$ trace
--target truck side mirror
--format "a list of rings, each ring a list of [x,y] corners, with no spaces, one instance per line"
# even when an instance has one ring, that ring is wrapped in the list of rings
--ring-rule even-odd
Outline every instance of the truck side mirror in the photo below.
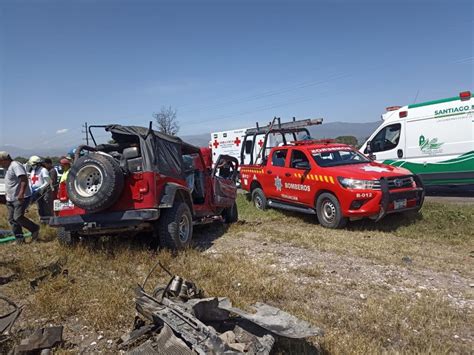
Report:
[[[376,156],[373,153],[372,145],[372,141],[368,141],[366,147],[365,151],[368,155],[368,158],[372,160],[376,160]]]
[[[302,162],[297,162],[294,166],[296,169],[309,170],[311,169],[309,162],[305,161],[300,161]]]

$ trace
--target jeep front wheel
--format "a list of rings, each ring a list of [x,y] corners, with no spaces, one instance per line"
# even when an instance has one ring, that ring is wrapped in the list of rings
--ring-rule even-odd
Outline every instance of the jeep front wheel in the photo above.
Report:
[[[176,250],[183,249],[190,246],[193,232],[193,219],[189,208],[186,203],[176,201],[171,209],[162,209],[162,214],[158,222],[158,233],[161,246],[169,249]]]
[[[267,200],[263,191],[261,188],[255,188],[252,192],[252,200],[254,204],[255,207],[260,210],[266,210],[267,206]]]
[[[316,210],[318,219],[320,224],[324,227],[334,229],[343,228],[347,222],[347,218],[342,215],[342,211],[338,200],[333,194],[327,193],[322,193],[318,198],[316,204]]]
[[[238,221],[238,210],[236,202],[234,202],[234,204],[230,207],[224,209],[222,213],[222,216],[224,220],[224,223],[229,224],[234,223]]]

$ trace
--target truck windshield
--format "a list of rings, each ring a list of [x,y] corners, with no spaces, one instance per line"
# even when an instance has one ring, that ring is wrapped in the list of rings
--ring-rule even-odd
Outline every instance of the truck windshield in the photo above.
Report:
[[[0,168],[0,178],[4,178],[5,176],[5,172],[3,168]]]
[[[311,151],[313,158],[317,164],[321,167],[329,167],[334,166],[354,164],[358,164],[370,162],[370,160],[360,153],[350,148],[324,148],[320,149],[315,149]]]

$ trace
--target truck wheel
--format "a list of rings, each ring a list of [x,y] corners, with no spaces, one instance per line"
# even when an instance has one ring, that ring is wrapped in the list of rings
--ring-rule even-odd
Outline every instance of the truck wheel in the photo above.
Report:
[[[193,221],[189,206],[184,202],[176,200],[172,208],[166,209],[162,209],[162,214],[158,221],[158,233],[161,246],[169,249],[176,250],[183,249],[190,246],[193,232]]]
[[[124,175],[117,161],[110,156],[103,154],[92,154],[78,158],[72,167],[68,175],[67,184],[67,190],[70,200],[77,206],[90,212],[97,212],[108,208],[114,204],[120,196],[123,189],[124,181]]]
[[[57,235],[59,243],[64,246],[70,247],[78,244],[79,240],[79,236],[75,233],[70,231],[67,231],[63,228],[59,228],[57,231]]]
[[[234,203],[231,207],[225,208],[223,212],[222,211],[222,216],[224,220],[224,223],[229,224],[234,223],[238,221],[238,210],[236,202],[234,202]]]
[[[261,188],[255,188],[252,193],[252,200],[253,202],[255,207],[260,210],[266,210],[267,206],[267,200],[263,191]]]
[[[324,227],[334,229],[343,228],[347,222],[347,218],[343,217],[340,205],[338,200],[333,194],[329,193],[322,193],[318,198],[316,204],[316,210],[318,219],[320,224]]]

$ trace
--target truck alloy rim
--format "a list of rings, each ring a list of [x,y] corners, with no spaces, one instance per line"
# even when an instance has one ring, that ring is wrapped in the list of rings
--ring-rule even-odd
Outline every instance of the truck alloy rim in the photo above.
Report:
[[[189,226],[190,222],[188,216],[184,215],[183,215],[180,220],[179,225],[179,235],[180,241],[184,243],[187,242],[187,241],[189,237],[189,230],[190,230]]]
[[[336,215],[336,208],[334,204],[329,200],[325,200],[322,205],[322,213],[323,217],[327,222],[331,222],[335,219]]]
[[[263,203],[262,199],[258,194],[255,198],[255,205],[257,209],[262,209]]]
[[[76,178],[74,182],[74,186],[78,194],[84,197],[91,197],[95,195],[100,189],[102,185],[103,181],[103,176],[101,171],[96,166],[92,165],[86,165],[80,169],[76,175]]]

